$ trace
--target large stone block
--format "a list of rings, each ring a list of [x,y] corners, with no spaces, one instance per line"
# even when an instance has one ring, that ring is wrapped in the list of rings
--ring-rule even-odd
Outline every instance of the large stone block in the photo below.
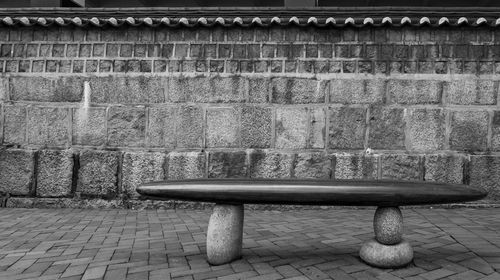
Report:
[[[0,149],[0,192],[8,193],[12,195],[28,195],[33,192],[35,161],[35,151],[15,149]]]
[[[307,146],[309,148],[325,148],[326,121],[326,114],[324,108],[310,108],[309,111],[310,116],[309,117],[309,132]]]
[[[500,156],[482,155],[474,155],[470,157],[470,186],[474,188],[483,189],[489,193],[487,199],[500,200]]]
[[[447,102],[451,104],[468,105],[491,105],[496,104],[497,97],[498,91],[498,85],[495,85],[496,82],[491,80],[475,79],[461,79],[459,80],[454,80],[446,83],[445,90],[446,92]]]
[[[176,143],[175,131],[177,118],[177,108],[173,107],[167,107],[163,108],[150,108],[149,111],[148,134],[148,145],[152,147],[174,148]]]
[[[4,106],[4,131],[3,129],[4,136],[4,140],[3,140],[5,144],[22,144],[25,142],[26,126],[26,111],[27,111],[25,106]]]
[[[271,82],[272,90],[272,103],[289,104],[320,103],[325,102],[325,83],[321,83],[317,80],[313,79],[295,78],[273,78]]]
[[[211,103],[245,102],[246,97],[246,93],[248,89],[248,82],[246,78],[234,76],[230,77],[212,76],[208,76],[182,77],[170,77],[168,81],[167,94],[169,102],[186,102]]]
[[[140,184],[155,181],[160,181],[165,180],[166,154],[159,152],[144,153],[138,152],[126,152],[123,157],[122,174],[122,186],[124,193],[131,197],[138,197],[139,195],[135,190]]]
[[[276,148],[305,148],[307,140],[308,132],[307,125],[308,127],[308,112],[307,108],[278,108],[276,111]]]
[[[385,80],[381,79],[336,79],[330,81],[330,103],[355,104],[375,104],[384,102],[385,88]]]
[[[78,176],[77,191],[86,196],[112,197],[116,195],[118,189],[117,185],[118,179],[117,179],[119,163],[119,152],[88,150],[83,150],[79,156],[79,163],[80,167],[78,171]]]
[[[67,146],[70,142],[69,130],[70,120],[70,113],[68,108],[42,107],[33,107],[28,109],[28,122],[27,139],[29,144],[52,146]]]
[[[450,148],[455,150],[474,151],[484,151],[487,147],[487,140],[489,116],[487,111],[457,111],[451,112],[450,137]]]
[[[442,150],[444,146],[445,115],[443,109],[408,109],[408,149],[418,151],[427,151]]]
[[[422,161],[421,157],[417,155],[397,154],[387,154],[385,155],[381,155],[381,178],[384,179],[411,180],[422,180],[422,172],[423,174],[422,165]]]
[[[405,127],[406,125],[404,117],[404,109],[399,108],[372,107],[370,111],[370,123],[368,145],[370,148],[389,149],[401,149],[405,147],[404,143],[405,139]]]
[[[106,129],[106,108],[96,107],[92,107],[88,108],[79,108],[73,110],[72,137],[73,144],[82,145],[87,145],[98,146],[105,145],[106,141],[107,134]]]
[[[270,84],[271,84],[269,79],[265,78],[256,78],[254,79],[250,79],[249,82],[249,87],[248,98],[249,102],[254,103],[265,103],[269,102]]]
[[[132,146],[139,147],[144,145],[145,139],[146,117],[145,108],[135,107],[110,107],[108,115],[108,145],[122,147]]]
[[[72,185],[73,166],[74,164],[72,151],[68,150],[43,150],[38,153],[37,175],[36,195],[40,197],[62,197],[67,196],[71,193]]]
[[[328,179],[331,177],[332,165],[332,158],[325,153],[321,152],[317,152],[315,153],[301,153],[297,154],[295,163],[294,168],[294,177],[304,179]]]
[[[334,179],[378,179],[378,168],[379,164],[378,162],[379,156],[372,155],[339,153],[340,154],[334,154],[335,162]]]
[[[342,107],[338,108],[329,108],[330,119],[329,122],[330,126],[329,131],[329,148],[336,149],[360,149],[364,148],[365,136],[367,126],[366,121],[366,116],[367,112],[366,108],[352,107]]]
[[[201,152],[173,152],[168,155],[168,169],[167,176],[169,180],[190,179],[201,178],[205,178],[205,170],[206,158],[205,153]]]
[[[28,101],[51,102],[79,102],[82,100],[83,90],[84,77],[70,77],[63,76],[59,77],[10,77],[10,99],[16,101]]]
[[[0,80],[0,101],[8,100],[9,98],[9,82],[8,78],[1,77]]]
[[[500,111],[493,111],[492,128],[491,126],[492,134],[492,142],[491,140],[492,146],[492,150],[496,151],[500,151]]]
[[[437,104],[441,103],[442,89],[442,82],[434,80],[390,80],[388,83],[388,90],[391,101],[395,103],[404,104]]]
[[[291,178],[291,173],[293,166],[294,158],[293,154],[265,151],[254,151],[250,153],[250,178]]]
[[[207,110],[206,144],[207,147],[238,147],[240,143],[240,117],[239,110],[232,108],[211,108]]]
[[[435,154],[433,155],[425,155],[425,175],[424,179],[427,181],[434,181],[439,182],[461,184],[463,181],[464,166],[466,161],[466,156],[461,155]]]
[[[177,111],[176,133],[177,145],[178,148],[201,148],[203,139],[203,109],[199,107],[195,106],[181,106]]]
[[[242,151],[240,152],[210,152],[208,160],[208,178],[243,178],[247,176],[247,167],[246,152]]]
[[[269,148],[271,144],[272,124],[272,108],[267,107],[249,106],[243,106],[241,116],[241,132],[242,146],[246,148]]]
[[[90,80],[91,96],[90,101],[94,103],[130,104],[131,103],[161,103],[165,101],[165,83],[164,78],[157,76],[121,76],[106,76],[102,77],[92,77]]]

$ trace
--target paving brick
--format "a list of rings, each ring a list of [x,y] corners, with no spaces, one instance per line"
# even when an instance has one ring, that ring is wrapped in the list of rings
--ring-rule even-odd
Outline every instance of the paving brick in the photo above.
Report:
[[[83,195],[108,197],[113,196],[117,193],[117,184],[118,180],[117,177],[119,161],[119,152],[85,150],[80,152],[79,157],[79,163],[80,167],[78,173],[78,180],[77,191]]]
[[[150,153],[134,152],[126,152],[123,157],[122,176],[122,185],[124,193],[131,197],[139,197],[138,193],[135,191],[136,187],[143,183],[154,181],[161,181],[165,179],[166,154],[159,152]]]
[[[37,176],[36,195],[42,197],[62,197],[67,196],[71,193],[73,169],[73,153],[69,150],[58,151],[54,150],[41,150],[38,155],[37,170]]]
[[[451,113],[451,119],[450,144],[450,148],[454,150],[469,151],[484,151],[487,147],[487,140],[489,116],[487,111],[455,111]]]
[[[336,149],[362,149],[365,144],[365,135],[367,126],[366,121],[366,116],[367,112],[366,108],[352,107],[342,107],[338,108],[329,108],[329,121],[330,125],[329,130],[329,148]]]
[[[2,149],[0,152],[0,192],[9,193],[13,195],[28,195],[33,190],[35,161],[35,151],[16,149]]]

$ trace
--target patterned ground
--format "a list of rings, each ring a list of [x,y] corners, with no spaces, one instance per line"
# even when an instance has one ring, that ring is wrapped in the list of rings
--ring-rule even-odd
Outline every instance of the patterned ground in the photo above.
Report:
[[[406,224],[405,234],[415,249],[415,260],[410,266],[401,269],[387,270],[372,268],[363,263],[356,255],[363,241],[372,237],[372,222],[373,210],[325,210],[279,211],[246,211],[245,222],[243,259],[227,265],[211,267],[205,260],[205,241],[209,210],[169,210],[147,211],[118,210],[44,209],[0,209],[0,279],[387,279],[500,279],[500,209],[409,209],[403,210]]]

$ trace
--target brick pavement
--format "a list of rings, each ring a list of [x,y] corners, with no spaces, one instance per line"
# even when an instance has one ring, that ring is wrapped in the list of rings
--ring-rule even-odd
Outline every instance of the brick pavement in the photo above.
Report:
[[[356,255],[363,241],[372,237],[372,220],[373,210],[356,210],[246,211],[245,223],[243,259],[226,265],[211,267],[205,260],[205,241],[209,210],[164,210],[152,211],[57,209],[0,209],[0,279],[224,279],[407,279],[411,280],[426,279],[500,279],[500,209],[405,209],[406,235],[415,248],[415,262],[406,268],[392,270],[371,268],[362,262]]]

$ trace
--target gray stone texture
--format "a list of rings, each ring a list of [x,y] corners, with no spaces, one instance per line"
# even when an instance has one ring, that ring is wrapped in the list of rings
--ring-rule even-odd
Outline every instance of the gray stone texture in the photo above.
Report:
[[[359,154],[355,154],[337,153],[339,154],[334,154],[335,162],[334,179],[378,179],[378,174],[379,156],[371,155]]]
[[[336,149],[360,149],[364,148],[365,136],[367,126],[366,121],[366,108],[352,107],[342,107],[338,108],[330,108],[329,111],[330,118],[329,122],[330,126],[329,133],[329,148]]]
[[[404,109],[400,108],[386,108],[377,106],[370,109],[370,127],[369,132],[368,147],[379,149],[403,149],[405,140],[405,133],[404,133],[406,125],[404,117]]]
[[[401,104],[437,104],[441,103],[442,89],[442,82],[434,80],[397,80],[393,79],[393,80],[388,81],[388,91],[391,102]]]
[[[207,261],[212,265],[220,265],[228,263],[241,257],[242,249],[244,210],[243,205],[234,205],[216,204],[214,207],[213,212],[210,218],[207,231]]]
[[[465,105],[491,105],[496,104],[497,97],[498,91],[498,85],[495,85],[495,81],[490,80],[478,79],[467,79],[454,80],[447,82],[445,88],[448,101],[450,104]]]
[[[489,116],[487,111],[457,111],[451,112],[450,137],[450,147],[452,150],[469,151],[484,151],[487,147],[487,140]]]
[[[140,184],[155,181],[160,181],[165,180],[166,154],[159,152],[150,152],[146,153],[142,152],[126,152],[123,157],[122,172],[122,186],[124,193],[131,197],[138,197],[139,195],[135,190]]]
[[[243,178],[247,176],[247,157],[246,152],[242,151],[240,152],[210,152],[208,159],[208,178]]]
[[[4,144],[22,144],[25,142],[26,126],[26,111],[27,111],[25,106],[4,106],[4,124],[3,128],[4,138],[3,140]]]
[[[371,265],[376,267],[385,268],[396,268],[405,266],[409,264],[413,259],[413,250],[411,246],[408,241],[404,240],[400,243],[395,245],[384,245],[379,243],[374,239],[373,239],[364,243],[360,251],[360,256],[362,260]]]
[[[470,175],[469,173],[470,186],[474,188],[483,189],[488,192],[488,196],[485,200],[496,200],[500,199],[500,156],[484,155],[472,155],[470,158]]]
[[[238,109],[232,108],[211,108],[207,110],[206,144],[207,147],[228,148],[240,146],[240,113]]]
[[[37,170],[37,176],[36,195],[40,197],[64,197],[71,194],[72,184],[73,167],[74,163],[73,158],[73,152],[70,150],[41,150],[38,155]]]
[[[424,179],[427,181],[433,181],[447,183],[452,183],[459,184],[463,183],[464,166],[466,162],[467,158],[463,155],[435,154],[425,155],[425,175]]]
[[[108,145],[118,147],[139,147],[143,146],[145,141],[146,119],[146,115],[145,108],[139,107],[110,107],[108,114]]]
[[[314,79],[294,78],[273,78],[271,82],[272,92],[272,103],[289,104],[298,104],[319,103],[323,103],[325,100],[325,89],[326,87],[324,82],[320,82]]]
[[[330,81],[330,103],[353,104],[376,104],[384,102],[385,88],[386,81],[382,79],[336,79]]]
[[[177,115],[178,109],[174,107],[166,107],[164,108],[149,108],[148,137],[148,145],[152,147],[159,148],[174,148],[176,144],[176,125],[178,120]]]
[[[388,154],[384,155],[381,155],[381,175],[382,179],[412,180],[422,180],[422,161],[421,157],[417,155],[395,154]]]
[[[198,148],[202,147],[203,135],[203,109],[199,107],[195,106],[183,106],[178,109],[176,131],[176,142],[178,148]]]
[[[256,78],[252,79],[249,79],[249,84],[248,101],[251,103],[265,103],[269,102],[270,84],[270,79],[264,78]]]
[[[398,207],[378,207],[375,213],[373,222],[375,238],[379,243],[386,245],[392,245],[400,243],[402,239],[403,233],[403,217],[401,212]]]
[[[167,94],[167,100],[170,102],[186,102],[209,103],[222,103],[243,102],[245,101],[248,89],[248,82],[246,78],[235,76],[227,77],[213,76],[182,77],[170,77],[168,81]]]
[[[96,107],[91,107],[87,108],[78,108],[73,110],[72,137],[73,144],[80,145],[101,146],[106,144],[107,135],[106,126],[106,108]]]
[[[297,154],[293,172],[295,178],[306,179],[329,179],[331,175],[332,167],[332,160],[330,156],[323,152],[316,152],[312,153],[299,153]]]
[[[492,150],[496,151],[500,151],[500,111],[493,111],[493,116],[491,128],[492,134],[492,141],[491,139]]]
[[[408,123],[408,150],[419,151],[430,151],[441,150],[444,148],[445,120],[445,115],[443,109],[408,109],[407,113]]]
[[[79,163],[77,191],[86,196],[112,197],[116,195],[117,191],[119,159],[119,152],[88,150],[82,150],[79,155]]]
[[[128,104],[145,103],[161,103],[165,101],[165,83],[164,78],[157,76],[105,76],[103,77],[91,77],[90,81],[91,93],[90,101],[93,103]]]
[[[278,108],[276,111],[276,148],[289,148],[293,149],[304,148],[306,147],[308,132],[308,112],[307,108]]]
[[[249,148],[269,148],[271,145],[272,123],[272,109],[268,107],[248,106],[242,106],[241,121],[241,131],[242,147]]]
[[[10,77],[10,99],[14,101],[27,101],[50,102],[79,102],[82,100],[83,88],[85,77],[77,77],[73,76],[69,77],[62,76],[58,77]]]
[[[250,154],[250,178],[291,178],[291,171],[293,166],[294,158],[293,154],[273,152],[263,151],[252,151]]]
[[[34,181],[35,157],[35,151],[16,149],[2,149],[0,151],[0,192],[8,193],[12,195],[28,195],[33,192]]]
[[[168,164],[167,179],[172,180],[188,179],[203,178],[205,177],[205,170],[206,158],[205,153],[201,152],[171,152],[168,156]]]
[[[326,121],[326,116],[325,109],[321,108],[309,108],[309,132],[307,146],[309,148],[325,148]]]
[[[0,77],[0,101],[4,101],[9,99],[9,82],[8,78]]]
[[[28,109],[27,139],[29,144],[57,147],[64,147],[68,146],[70,137],[68,128],[70,124],[70,112],[68,108],[42,107],[32,107]]]

